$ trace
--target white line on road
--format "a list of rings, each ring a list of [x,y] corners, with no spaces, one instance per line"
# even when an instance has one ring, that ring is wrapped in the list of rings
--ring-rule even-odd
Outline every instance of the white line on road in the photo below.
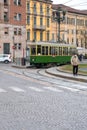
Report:
[[[0,87],[0,92],[7,92],[7,91],[1,88]]]
[[[84,86],[80,85],[72,85],[72,86],[77,88],[80,89],[87,89],[87,86],[82,85]]]
[[[63,91],[56,88],[50,87],[44,87],[44,89],[47,89],[51,91],[57,92],[61,92]]]
[[[22,89],[17,87],[10,87],[10,89],[14,90],[12,91],[21,92],[26,92]]]
[[[34,87],[30,87],[28,88],[38,92],[42,92],[44,90]]]
[[[78,92],[80,90],[73,88],[62,86],[58,86],[58,87],[69,90],[73,92]]]

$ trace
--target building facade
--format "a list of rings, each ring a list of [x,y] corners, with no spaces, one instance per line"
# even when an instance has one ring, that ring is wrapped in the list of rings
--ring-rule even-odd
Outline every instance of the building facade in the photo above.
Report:
[[[74,9],[67,6],[61,5],[54,5],[52,6],[53,12],[53,16],[52,27],[53,31],[52,29],[53,39],[54,41],[58,41],[58,35],[60,32],[60,41],[64,42],[68,44],[74,44],[78,47],[86,48],[87,50],[87,11],[83,11]],[[57,14],[57,13],[61,13],[60,14],[60,30],[57,29],[59,29],[59,25],[58,18],[56,21],[56,17],[58,17]],[[64,11],[66,12],[65,17],[66,18],[62,19],[63,18],[62,14],[63,16],[62,12]],[[58,9],[59,8],[61,8],[61,11],[59,12]]]
[[[26,7],[26,1],[24,0],[0,0],[0,53],[4,53],[8,54],[11,53],[11,56],[14,58],[18,57],[22,57],[26,55],[26,19],[25,21],[26,17],[26,11],[25,13]]]
[[[55,5],[51,3],[54,3],[50,0],[0,0],[0,53],[6,53],[9,54],[10,52],[13,58],[19,57],[26,57],[27,53],[26,53],[29,46],[28,45],[28,44],[36,41],[39,42],[58,42],[59,39],[62,42],[69,44],[74,44],[78,47],[82,47],[87,49],[87,10],[85,11],[78,10],[62,5]],[[58,8],[61,7],[61,9],[59,13]]]

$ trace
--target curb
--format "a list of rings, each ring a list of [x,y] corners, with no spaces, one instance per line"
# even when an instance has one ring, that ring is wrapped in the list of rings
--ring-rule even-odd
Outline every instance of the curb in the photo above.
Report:
[[[76,77],[67,76],[63,75],[63,71],[61,72],[60,70],[61,74],[58,74],[50,72],[47,70],[44,71],[49,74],[54,76],[63,78],[76,81],[82,82],[86,82],[87,84],[87,80],[85,79],[80,78]]]
[[[26,69],[27,67],[26,66],[22,66],[12,65],[12,67],[22,69]]]

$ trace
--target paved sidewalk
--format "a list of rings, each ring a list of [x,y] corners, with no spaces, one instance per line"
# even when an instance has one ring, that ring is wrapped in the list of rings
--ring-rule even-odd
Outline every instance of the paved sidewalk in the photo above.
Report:
[[[80,81],[83,82],[87,82],[87,76],[82,75],[74,76],[73,75],[73,74],[61,71],[59,68],[60,67],[52,67],[54,68],[50,68],[46,69],[46,73],[59,77],[66,78],[72,80]]]

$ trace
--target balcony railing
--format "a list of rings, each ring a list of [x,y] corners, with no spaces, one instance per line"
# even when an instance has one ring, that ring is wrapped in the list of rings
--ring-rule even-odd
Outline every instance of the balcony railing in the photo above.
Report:
[[[4,2],[4,6],[8,6],[8,3],[6,2]]]
[[[33,25],[33,29],[38,30],[45,30],[46,28],[46,26],[44,25],[35,25],[37,24]]]

